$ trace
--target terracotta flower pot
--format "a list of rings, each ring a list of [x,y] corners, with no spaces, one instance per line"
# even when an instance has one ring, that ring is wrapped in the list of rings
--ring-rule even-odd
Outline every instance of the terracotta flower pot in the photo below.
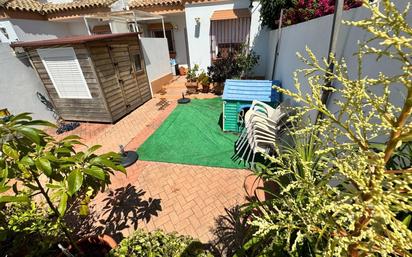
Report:
[[[111,250],[118,246],[117,245],[116,241],[111,237],[107,235],[102,235],[98,236],[92,236],[83,238],[77,241],[77,245],[83,253],[83,256],[92,257],[105,257],[110,251]],[[72,253],[74,253],[74,247],[70,245],[67,249]],[[62,253],[57,256],[60,257],[64,257],[66,256]]]
[[[185,85],[186,85],[187,91],[188,94],[192,94],[197,93],[198,87],[198,82],[191,82],[187,81]]]
[[[216,82],[214,83],[214,87],[213,89],[215,94],[218,95],[222,95],[223,93],[224,86],[224,82]]]
[[[187,69],[184,67],[179,67],[179,73],[181,76],[185,76],[187,73]]]
[[[203,85],[202,83],[202,92],[204,93],[208,93],[210,90],[210,84],[207,84]]]

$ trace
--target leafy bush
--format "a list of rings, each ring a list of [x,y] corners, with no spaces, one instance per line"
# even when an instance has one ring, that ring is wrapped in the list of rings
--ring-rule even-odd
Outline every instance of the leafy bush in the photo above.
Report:
[[[109,256],[112,257],[182,257],[207,257],[213,256],[203,249],[203,245],[198,241],[186,236],[181,236],[174,233],[170,234],[167,234],[159,230],[152,232],[146,232],[139,229],[126,239],[122,240],[118,247],[110,252]]]
[[[208,70],[208,76],[213,80],[211,81],[216,82],[220,83],[223,82],[227,79],[231,79],[236,77],[240,77],[241,71],[236,61],[234,53],[230,53],[227,58],[221,58],[216,60],[212,65],[207,68]]]
[[[242,46],[241,50],[238,52],[229,53],[228,57],[224,58],[220,58],[215,61],[208,69],[208,74],[213,82],[223,82],[228,79],[242,78],[247,75],[250,75],[251,70],[255,67],[258,62],[260,58],[253,50],[247,50],[246,46]]]
[[[52,253],[58,253],[57,249],[52,250],[56,243],[64,236],[56,222],[53,222],[56,218],[49,213],[40,208],[33,203],[14,203],[6,206],[2,206],[0,213],[0,252],[10,257],[23,255],[28,257],[33,256],[48,256]]]
[[[252,50],[248,50],[244,45],[241,50],[236,56],[236,62],[240,70],[241,74],[241,78],[244,78],[245,76],[249,76],[253,68],[257,65],[260,58],[260,56],[256,54],[257,53]]]
[[[193,68],[189,68],[187,73],[186,78],[188,82],[196,82],[197,80],[197,73],[199,70],[199,65],[197,64],[195,64]]]
[[[281,9],[284,9],[283,20],[283,25],[291,25],[310,20],[319,17],[334,13],[335,0],[262,0],[260,12],[262,24],[267,26],[272,29],[277,29],[278,25],[277,23],[280,17]],[[362,0],[344,0],[344,10],[346,10],[357,7],[362,6]]]
[[[287,150],[278,146],[275,156],[266,156],[272,163],[271,167],[259,166],[257,173],[276,185],[279,192],[272,192],[273,197],[263,202],[257,202],[252,205],[256,213],[251,223],[257,230],[252,240],[244,245],[245,250],[257,247],[259,256],[410,256],[412,249],[412,232],[407,226],[411,218],[407,215],[412,212],[412,179],[410,162],[395,150],[401,149],[410,156],[410,150],[403,147],[406,142],[412,141],[411,117],[412,109],[412,72],[410,64],[412,28],[406,19],[409,9],[400,11],[388,0],[382,0],[380,7],[363,2],[371,12],[371,17],[361,21],[347,23],[371,32],[371,38],[359,46],[357,74],[350,74],[344,60],[338,61],[331,56],[331,64],[324,59],[319,61],[311,51],[307,49],[308,58],[299,55],[307,67],[294,73],[296,83],[294,91],[275,87],[283,94],[293,98],[302,105],[291,119],[298,124],[310,113],[319,112],[318,120],[298,127],[290,134],[299,141],[298,146]],[[362,66],[363,60],[370,57],[385,58],[400,67],[395,74],[387,75],[382,72],[375,77],[364,75]],[[324,92],[332,93],[336,109],[332,112],[323,101]],[[372,142],[387,139],[381,151],[377,151]],[[303,75],[308,76],[308,84],[303,91],[299,79]],[[391,99],[404,93],[406,97],[395,105]],[[335,81],[339,88],[325,86],[325,81]],[[335,72],[329,72],[330,65],[335,66]],[[310,140],[304,139],[311,133]]]
[[[210,80],[211,80],[207,74],[203,71],[199,74],[198,79],[197,81],[202,85],[206,86],[210,84]]]
[[[83,152],[75,150],[75,146],[82,145],[79,136],[72,135],[58,141],[37,127],[42,126],[55,126],[45,121],[33,120],[29,113],[21,113],[5,121],[0,120],[0,202],[43,202],[56,218],[56,223],[76,250],[79,251],[74,239],[67,227],[62,220],[70,203],[80,203],[81,207],[79,212],[86,215],[88,211],[87,205],[91,198],[97,194],[99,190],[104,190],[110,183],[110,175],[117,171],[125,172],[125,168],[118,164],[121,155],[113,152],[100,155],[94,153],[102,146],[92,146]]]
[[[294,7],[288,8],[284,11],[283,22],[284,25],[291,25],[306,21],[334,13],[335,5],[335,0],[300,0],[298,1],[294,1]],[[344,0],[344,4],[343,9],[347,10],[358,7],[362,5],[362,0]]]
[[[295,1],[293,0],[260,0],[261,7],[260,12],[260,17],[262,24],[263,25],[267,26],[272,29],[276,29],[277,27],[276,21],[279,20],[280,14],[282,8],[288,8],[293,6]]]

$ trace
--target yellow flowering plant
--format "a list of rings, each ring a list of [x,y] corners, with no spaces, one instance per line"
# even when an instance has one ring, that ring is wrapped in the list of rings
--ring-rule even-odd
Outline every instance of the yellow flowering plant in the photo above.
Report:
[[[330,64],[326,58],[318,60],[311,50],[307,49],[307,57],[299,56],[308,67],[295,73],[295,87],[293,91],[277,87],[278,91],[300,103],[298,114],[290,118],[296,125],[290,133],[294,143],[292,147],[279,144],[274,156],[265,156],[271,163],[270,167],[261,165],[256,169],[256,173],[277,186],[277,192],[270,191],[271,196],[263,202],[253,203],[249,206],[255,210],[251,224],[256,230],[254,236],[239,253],[245,254],[253,248],[255,256],[412,256],[412,233],[407,224],[411,217],[404,220],[398,214],[412,212],[412,172],[410,151],[408,164],[400,169],[393,169],[393,159],[412,139],[412,127],[410,115],[412,110],[412,28],[405,18],[409,15],[409,5],[401,12],[390,0],[382,0],[380,8],[366,0],[363,5],[371,11],[371,18],[345,24],[365,29],[372,37],[359,47],[358,58],[358,74],[354,77],[349,74],[345,60],[330,58],[335,69],[333,73],[328,69]],[[364,58],[371,56],[388,59],[399,64],[399,73],[390,76],[381,72],[374,78],[363,74],[362,65]],[[336,109],[332,111],[322,100],[322,95],[329,91]],[[308,78],[308,90],[303,90],[299,78],[302,73]],[[316,122],[302,123],[312,113],[320,114]],[[405,94],[405,100],[395,103],[390,98],[395,94]],[[334,87],[325,86],[325,80],[332,80]],[[378,147],[376,141],[386,142]]]

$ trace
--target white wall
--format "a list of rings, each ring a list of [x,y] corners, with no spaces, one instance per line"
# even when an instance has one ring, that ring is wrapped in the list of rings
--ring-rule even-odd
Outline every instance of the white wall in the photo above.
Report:
[[[178,64],[182,64],[186,65],[188,64],[185,34],[186,22],[184,13],[178,13],[180,14],[164,15],[165,19],[163,20],[167,23],[171,23],[175,28],[177,25],[177,29],[173,29],[173,34],[174,42],[176,53],[176,60]]]
[[[17,58],[9,45],[3,42],[0,46],[0,109],[6,108],[14,114],[25,112],[29,112],[33,113],[33,118],[47,120],[55,122],[51,112],[47,110],[45,106],[37,99],[36,92],[40,92],[47,97],[47,94],[42,83],[31,66],[27,57],[23,56]]]
[[[54,22],[35,20],[12,19],[9,21],[13,24],[13,28],[17,36],[20,41],[31,41],[47,39],[52,39],[66,36],[70,35],[70,31],[66,23],[60,22]]]
[[[82,21],[75,21],[67,23],[66,24],[68,29],[68,33],[71,35],[88,35],[89,33],[88,28],[87,30],[86,24],[84,20],[80,20]]]
[[[10,43],[17,40],[18,39],[17,35],[14,30],[11,22],[7,20],[2,20],[4,21],[0,21],[0,28],[2,28],[6,29],[6,33],[8,34],[8,38],[6,38],[1,32],[0,35],[0,43]]]
[[[211,63],[210,44],[210,19],[214,11],[219,10],[234,9],[249,8],[250,0],[238,0],[236,1],[224,1],[217,3],[206,3],[204,2],[200,3],[186,4],[185,9],[188,38],[190,61],[190,65],[199,64],[201,68],[206,70]],[[262,60],[262,65],[256,69],[256,75],[264,75],[265,70],[266,58],[264,49],[267,41],[263,41],[263,50],[259,43],[255,43],[255,39],[260,38],[267,38],[267,32],[261,30],[259,22],[260,13],[259,12],[260,6],[257,1],[253,3],[255,7],[252,11],[250,44],[259,55],[260,53]],[[196,28],[196,23],[195,18],[200,18],[200,28]]]
[[[112,31],[112,33],[122,33],[131,32],[128,29],[127,24],[126,22],[116,21],[110,21],[110,27]]]
[[[282,35],[279,47],[279,52],[274,79],[281,80],[283,88],[294,90],[293,72],[298,69],[306,67],[296,56],[297,52],[302,53],[303,56],[307,56],[305,49],[306,46],[310,48],[318,58],[326,57],[328,53],[329,44],[333,15],[329,15],[317,19],[283,28]],[[371,37],[368,32],[352,26],[342,25],[338,39],[336,55],[338,59],[344,58],[347,63],[349,75],[354,78],[357,74],[357,57],[353,55],[358,51],[358,41],[362,42]],[[363,66],[363,75],[375,76],[380,72],[390,75],[400,73],[399,64],[386,58],[376,61],[376,57],[369,57],[364,59]],[[273,67],[274,51],[277,38],[277,30],[270,31],[268,43],[267,74],[267,79],[270,79],[270,75]],[[343,19],[355,21],[370,17],[370,12],[365,8],[362,7],[343,12]],[[405,95],[400,87],[394,86],[392,90],[392,103],[399,103],[403,102]],[[303,76],[300,77],[301,87],[303,92],[308,92],[307,81]],[[408,0],[397,0],[396,4],[401,11],[406,4]],[[335,93],[331,99],[329,108],[333,111],[336,107],[333,103],[333,99],[339,96]],[[407,23],[412,24],[412,15],[408,15]]]
[[[166,39],[162,38],[140,38],[143,53],[145,61],[147,74],[150,82],[154,80],[158,79],[170,73],[171,73],[168,47]]]

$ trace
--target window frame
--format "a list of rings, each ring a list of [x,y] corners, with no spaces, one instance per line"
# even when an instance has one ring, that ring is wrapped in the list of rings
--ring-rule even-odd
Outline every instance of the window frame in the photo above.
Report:
[[[92,99],[92,95],[91,95],[89,87],[85,78],[81,67],[76,54],[73,47],[62,47],[58,48],[49,48],[37,49],[38,54],[49,77],[52,82],[54,88],[61,99]],[[74,97],[62,92],[62,89],[60,88],[47,63],[47,58],[54,57],[66,57],[64,56],[74,57],[75,66],[78,70],[80,75],[80,81],[86,90],[84,91],[87,96],[81,97]],[[66,51],[65,56],[61,53]],[[67,55],[70,54],[71,56]],[[60,51],[60,56],[59,54]]]
[[[143,73],[144,71],[144,63],[143,65],[142,60],[141,56],[142,57],[140,52],[136,52],[138,53],[133,53],[131,54],[131,58],[133,61],[133,67],[135,72],[138,73]],[[136,56],[139,56],[140,69],[138,71],[136,64]]]
[[[170,31],[172,47],[172,49],[169,49],[169,43],[168,46],[168,51],[171,52],[176,52],[176,48],[175,43],[173,29],[165,29],[165,34],[169,31]],[[151,31],[150,29],[151,35],[154,38],[166,38],[167,41],[167,36],[165,37],[155,37],[155,32],[159,32],[163,33],[163,29],[152,29]]]

